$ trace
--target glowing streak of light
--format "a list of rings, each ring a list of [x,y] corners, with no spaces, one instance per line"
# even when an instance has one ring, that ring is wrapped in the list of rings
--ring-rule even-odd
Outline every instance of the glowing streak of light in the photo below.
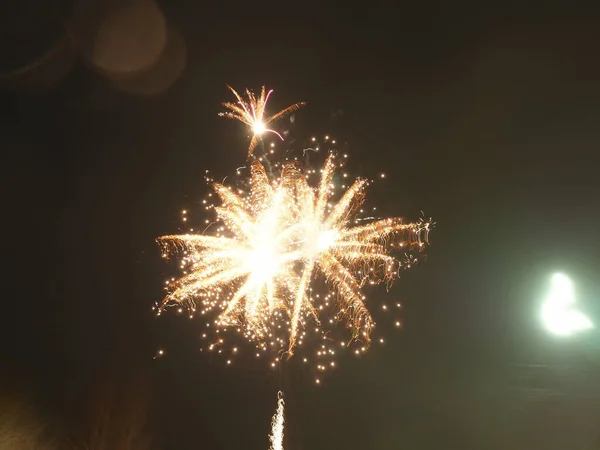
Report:
[[[275,414],[272,419],[272,428],[271,435],[269,436],[270,444],[271,442],[270,450],[283,450],[284,424],[284,401],[282,392],[278,392],[278,406]]]
[[[252,133],[252,137],[248,150],[248,156],[252,155],[255,148],[258,143],[261,136],[265,133],[273,133],[283,141],[283,137],[276,131],[267,127],[269,123],[279,119],[305,105],[305,102],[299,102],[288,107],[269,117],[265,117],[266,107],[269,98],[273,90],[266,91],[265,85],[261,88],[261,92],[258,97],[250,90],[246,89],[247,100],[244,100],[241,95],[230,86],[228,87],[237,99],[236,103],[225,102],[223,105],[230,110],[219,114],[228,118],[238,120],[249,126]]]

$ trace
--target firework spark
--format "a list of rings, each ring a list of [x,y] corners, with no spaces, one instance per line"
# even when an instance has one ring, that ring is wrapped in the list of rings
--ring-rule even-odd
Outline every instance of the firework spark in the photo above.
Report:
[[[278,406],[275,414],[272,419],[272,428],[271,435],[269,436],[270,444],[271,442],[270,450],[283,450],[284,421],[284,404],[283,393],[279,391],[278,396]]]
[[[249,126],[252,132],[252,136],[247,155],[251,156],[263,133],[269,133],[277,135],[282,140],[284,139],[277,131],[267,128],[268,124],[296,110],[305,104],[303,101],[290,106],[269,117],[265,117],[266,106],[269,98],[273,90],[266,91],[265,85],[262,87],[260,96],[257,97],[252,91],[246,89],[247,101],[230,86],[228,87],[237,99],[236,103],[227,102],[223,104],[229,111],[219,114],[228,118],[238,120]]]
[[[327,328],[341,320],[351,331],[351,341],[362,342],[361,352],[366,350],[374,324],[362,291],[363,285],[392,281],[404,264],[389,254],[395,248],[421,247],[427,240],[430,224],[425,222],[403,224],[400,219],[392,218],[362,222],[356,219],[365,198],[366,180],[358,180],[348,187],[334,183],[334,175],[339,165],[331,154],[321,170],[320,178],[314,187],[309,181],[309,175],[316,172],[303,170],[295,163],[282,164],[278,177],[271,177],[258,160],[252,164],[249,189],[236,191],[216,182],[213,187],[222,204],[215,208],[218,226],[216,233],[163,236],[157,240],[163,247],[163,256],[168,257],[183,252],[182,262],[183,276],[167,284],[168,294],[164,303],[187,304],[202,315],[217,310],[217,317],[213,324],[218,331],[234,327],[249,340],[257,343],[260,350],[287,351],[290,357],[298,346],[302,346],[309,332],[314,330],[325,341],[317,350],[318,370],[326,370],[322,359],[336,354],[328,343]],[[319,277],[329,285],[328,294],[321,296],[312,284]],[[222,347],[224,340],[220,338],[208,348]],[[337,201],[336,189],[344,190]]]

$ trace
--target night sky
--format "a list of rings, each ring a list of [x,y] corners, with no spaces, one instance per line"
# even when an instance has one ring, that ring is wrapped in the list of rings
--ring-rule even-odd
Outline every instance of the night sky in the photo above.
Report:
[[[384,289],[368,290],[371,309],[385,301],[402,302],[402,330],[383,324],[388,342],[360,358],[342,357],[337,370],[316,387],[311,374],[292,364],[287,373],[289,429],[286,450],[600,449],[600,332],[564,341],[549,335],[540,325],[538,310],[551,275],[559,270],[573,277],[581,306],[600,321],[600,181],[598,177],[600,138],[600,16],[591,10],[554,8],[546,2],[526,8],[491,2],[479,9],[433,3],[399,2],[392,10],[349,4],[331,8],[298,2],[212,6],[186,0],[132,2],[126,13],[113,13],[111,2],[70,4],[25,0],[0,15],[0,54],[2,181],[3,290],[0,405],[5,416],[18,399],[28,405],[61,448],[79,448],[104,409],[111,410],[109,431],[115,436],[145,414],[144,439],[129,447],[106,444],[93,449],[230,450],[267,450],[270,421],[282,381],[278,371],[243,363],[233,367],[199,353],[202,322],[171,313],[156,318],[151,306],[162,299],[164,281],[175,269],[162,259],[154,238],[181,230],[180,210],[197,208],[206,191],[205,169],[224,177],[246,162],[247,132],[243,125],[217,116],[231,96],[226,87],[274,88],[271,104],[274,112],[298,100],[309,105],[276,125],[300,139],[328,133],[346,144],[352,174],[373,177],[385,171],[387,180],[376,183],[367,201],[390,215],[416,219],[423,213],[437,222],[425,262],[405,273],[388,294]],[[154,360],[158,348],[166,355]]]

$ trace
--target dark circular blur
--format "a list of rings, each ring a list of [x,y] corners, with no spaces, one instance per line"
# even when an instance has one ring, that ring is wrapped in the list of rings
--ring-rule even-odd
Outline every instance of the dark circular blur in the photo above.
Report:
[[[81,0],[76,6],[70,28],[72,37],[86,63],[100,72],[112,76],[136,74],[156,64],[165,47],[167,39],[167,28],[165,16],[153,0]]]
[[[112,80],[114,85],[123,90],[129,93],[139,95],[157,95],[164,92],[176,82],[185,68],[187,61],[187,50],[185,41],[183,36],[177,28],[173,25],[169,24],[167,30],[167,41],[166,46],[155,64],[145,70],[126,77],[114,77]]]

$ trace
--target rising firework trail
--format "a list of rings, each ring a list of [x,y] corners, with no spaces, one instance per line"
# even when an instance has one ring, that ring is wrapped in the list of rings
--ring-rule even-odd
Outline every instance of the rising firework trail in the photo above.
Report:
[[[275,414],[272,419],[272,430],[269,439],[271,444],[269,450],[283,450],[284,424],[284,404],[283,393],[279,391],[278,396],[278,406]]]

